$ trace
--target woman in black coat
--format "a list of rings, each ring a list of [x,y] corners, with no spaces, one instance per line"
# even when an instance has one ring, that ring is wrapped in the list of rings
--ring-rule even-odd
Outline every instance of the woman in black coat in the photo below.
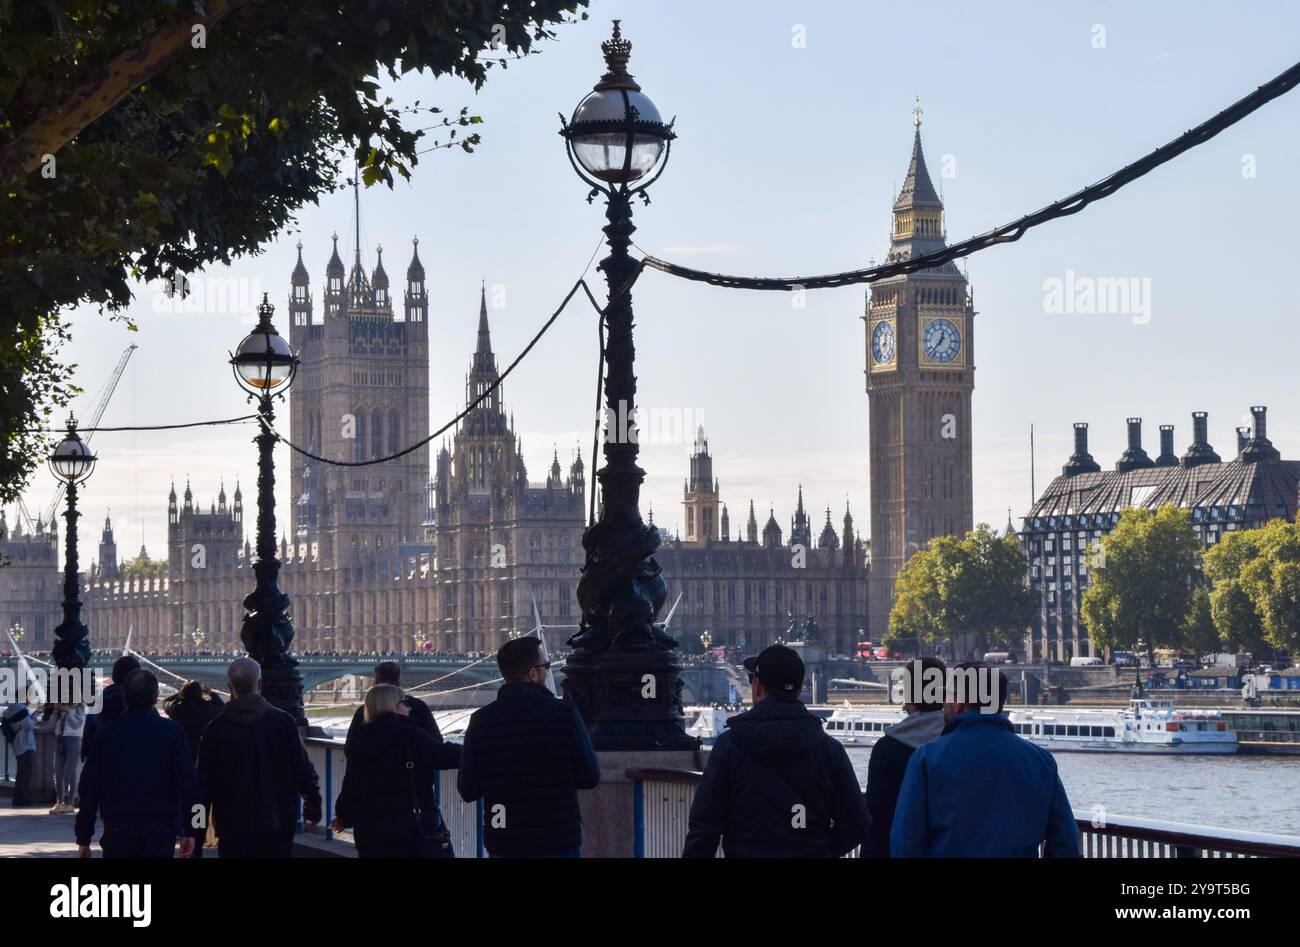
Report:
[[[400,687],[392,685],[376,685],[369,690],[365,703],[365,723],[354,730],[346,748],[347,768],[335,808],[334,829],[352,828],[359,857],[416,857],[441,854],[453,856],[434,798],[433,783],[438,769],[454,769],[459,765],[461,745],[437,742],[427,733],[409,722]],[[442,837],[445,842],[421,843],[421,839],[436,839]],[[418,825],[414,811],[417,803],[420,814]]]
[[[223,704],[221,698],[200,682],[196,680],[190,680],[177,693],[164,702],[164,709],[168,717],[181,725],[185,732],[193,761],[197,760],[199,747],[203,731],[207,724],[218,715]]]
[[[191,679],[177,693],[164,702],[164,709],[168,717],[180,724],[185,732],[193,763],[197,764],[200,743],[204,729],[220,712],[223,702],[220,697],[199,681]],[[207,818],[211,814],[206,812],[201,826],[192,826],[190,833],[195,840],[192,858],[201,858],[207,833]]]

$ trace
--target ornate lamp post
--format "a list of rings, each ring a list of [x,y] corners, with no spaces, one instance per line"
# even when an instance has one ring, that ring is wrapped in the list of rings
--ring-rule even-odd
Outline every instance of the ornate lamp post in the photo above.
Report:
[[[274,499],[273,420],[273,398],[282,398],[291,384],[299,363],[289,344],[270,323],[274,310],[266,295],[258,308],[259,321],[254,331],[243,340],[229,359],[237,381],[250,397],[257,399],[262,431],[255,439],[259,452],[258,499],[255,575],[256,589],[242,601],[246,612],[241,632],[243,647],[262,666],[263,696],[274,705],[290,713],[301,726],[305,726],[302,678],[290,649],[294,634],[289,608],[291,599],[279,589]]]
[[[67,507],[64,514],[66,521],[63,620],[54,632],[55,641],[50,653],[57,668],[84,669],[91,659],[87,628],[80,619],[81,605],[79,598],[77,520],[81,515],[76,507],[78,484],[90,477],[97,459],[77,434],[75,418],[70,415],[65,436],[47,461],[54,476],[66,485]]]
[[[191,634],[191,639],[194,646],[194,653],[198,653],[201,648],[206,636],[202,629],[196,627]]]
[[[647,189],[665,169],[674,132],[626,69],[631,48],[615,19],[612,37],[601,45],[608,70],[561,128],[573,169],[591,189],[588,199],[605,196],[609,255],[599,263],[608,285],[605,397],[607,417],[603,467],[596,473],[603,496],[599,520],[583,534],[586,561],[576,594],[582,611],[580,631],[567,642],[575,649],[566,662],[563,691],[590,725],[594,744],[600,750],[676,750],[695,746],[682,727],[680,666],[674,653],[676,643],[655,620],[666,599],[666,586],[654,553],[660,542],[657,531],[643,522],[639,510],[639,489],[645,473],[636,463],[639,451],[635,426],[635,377],[632,300],[626,287],[637,266],[628,252],[634,230],[631,199],[638,196],[648,203]]]

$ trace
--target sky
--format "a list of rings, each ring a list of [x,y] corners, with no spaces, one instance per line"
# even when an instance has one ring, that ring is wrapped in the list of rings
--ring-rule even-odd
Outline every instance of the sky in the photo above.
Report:
[[[398,102],[422,101],[483,116],[477,152],[441,151],[423,156],[410,182],[362,192],[361,247],[368,269],[382,243],[389,275],[400,281],[417,235],[430,289],[431,417],[437,427],[460,407],[474,341],[480,280],[488,287],[493,344],[502,367],[520,351],[593,258],[605,218],[565,159],[557,112],[568,114],[604,71],[599,46],[616,16],[633,45],[630,70],[680,135],[649,207],[635,207],[638,247],[686,266],[744,275],[807,275],[864,267],[887,253],[892,193],[906,175],[917,95],[929,172],[943,191],[950,242],[990,229],[1096,181],[1209,117],[1293,64],[1300,5],[1268,1],[1212,12],[1177,2],[931,3],[594,0],[589,17],[475,90],[462,82],[410,76],[390,88]],[[1145,419],[1145,447],[1155,456],[1158,424],[1173,423],[1179,453],[1191,442],[1191,411],[1208,410],[1211,442],[1227,456],[1250,405],[1269,405],[1270,436],[1286,458],[1300,457],[1300,406],[1296,405],[1295,225],[1300,197],[1300,92],[1291,92],[1212,140],[1093,207],[970,258],[975,303],[974,518],[1000,527],[1031,504],[1030,425],[1035,429],[1037,489],[1042,490],[1071,452],[1071,422],[1090,421],[1092,455],[1108,468],[1124,449],[1126,417]],[[770,505],[787,532],[799,483],[818,526],[831,506],[837,528],[847,500],[860,528],[868,523],[868,445],[863,286],[811,292],[800,309],[787,294],[719,289],[648,271],[634,289],[639,395],[643,408],[687,422],[642,448],[643,502],[660,526],[677,530],[694,426],[702,421],[735,531],[753,499],[762,523]],[[349,254],[354,240],[351,191],[324,197],[261,254],[196,276],[232,288],[234,301],[201,313],[167,313],[157,286],[140,286],[130,312],[138,333],[88,307],[74,312],[68,356],[87,395],[75,407],[83,415],[127,344],[138,345],[102,425],[166,424],[249,413],[224,360],[252,324],[252,306],[268,291],[287,333],[284,305],[299,239],[318,308],[332,231]],[[111,508],[120,555],[165,554],[167,488],[188,478],[203,507],[239,479],[251,497],[256,459],[249,426],[173,432],[102,433],[93,442],[101,461],[83,493],[82,562],[94,557],[101,518]],[[503,387],[533,480],[543,480],[554,449],[565,466],[580,447],[589,465],[598,338],[590,306],[572,305]],[[1054,305],[1052,286],[1121,279],[1135,291],[1126,311],[1085,313]],[[33,512],[51,503],[54,479],[41,467],[27,495]]]

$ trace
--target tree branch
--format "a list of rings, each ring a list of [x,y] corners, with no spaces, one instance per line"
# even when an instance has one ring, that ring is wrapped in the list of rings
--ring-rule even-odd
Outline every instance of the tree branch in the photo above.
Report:
[[[100,74],[86,81],[68,94],[62,102],[45,113],[0,151],[0,182],[8,183],[19,174],[31,174],[39,167],[45,155],[56,153],[86,127],[108,112],[129,94],[170,65],[190,45],[196,24],[211,29],[232,12],[254,0],[211,0],[206,5],[207,15],[184,14],[168,22],[113,59]]]

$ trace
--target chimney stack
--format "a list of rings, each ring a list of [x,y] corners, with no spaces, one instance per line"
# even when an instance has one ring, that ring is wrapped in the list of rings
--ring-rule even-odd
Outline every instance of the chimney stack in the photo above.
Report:
[[[1127,418],[1128,434],[1128,446],[1116,464],[1116,471],[1125,472],[1154,466],[1154,462],[1148,456],[1141,446],[1141,418]]]
[[[1155,462],[1156,466],[1177,466],[1178,458],[1174,451],[1174,425],[1170,424],[1160,425],[1160,453]]]
[[[1249,442],[1251,431],[1250,427],[1241,426],[1236,428],[1237,438],[1237,448],[1239,456],[1245,450]]]
[[[1266,435],[1266,414],[1267,408],[1263,406],[1251,406],[1251,411],[1253,418],[1253,429],[1251,435],[1239,453],[1238,459],[1243,462],[1277,461],[1281,459],[1279,451],[1271,444]]]
[[[1193,430],[1193,442],[1181,458],[1183,466],[1190,468],[1209,463],[1220,463],[1221,459],[1208,442],[1207,425],[1207,413],[1203,411],[1192,412]]]
[[[1073,476],[1077,474],[1099,472],[1100,468],[1088,451],[1088,424],[1084,422],[1074,422],[1074,453],[1062,469],[1065,476]]]
[[[1264,406],[1253,406],[1250,408],[1253,418],[1253,437],[1259,441],[1267,440],[1266,425],[1266,416],[1267,408]]]

